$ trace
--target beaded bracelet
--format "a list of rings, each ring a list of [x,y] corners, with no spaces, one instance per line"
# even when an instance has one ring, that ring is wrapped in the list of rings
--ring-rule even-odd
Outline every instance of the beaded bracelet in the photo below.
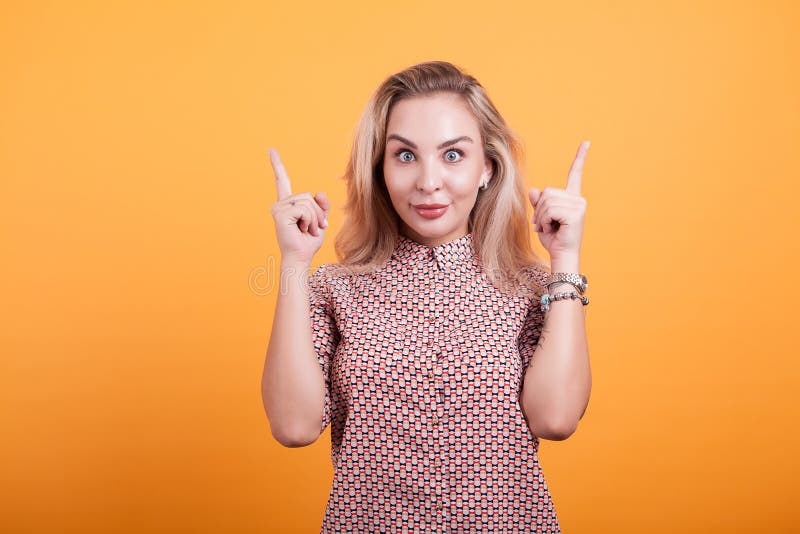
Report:
[[[550,310],[550,303],[555,301],[568,299],[580,299],[584,307],[590,302],[588,296],[582,296],[573,292],[560,293],[552,294],[546,293],[541,296],[541,308],[544,313]]]
[[[583,294],[583,290],[576,284],[572,282],[565,280],[560,280],[562,281],[557,281],[547,284],[548,292],[552,290],[553,286],[559,286],[557,285],[567,284],[571,285],[581,294]]]

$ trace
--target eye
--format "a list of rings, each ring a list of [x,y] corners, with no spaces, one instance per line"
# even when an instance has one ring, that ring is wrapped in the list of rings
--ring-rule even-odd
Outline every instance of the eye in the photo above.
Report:
[[[445,154],[445,158],[450,162],[455,162],[460,160],[463,156],[463,151],[456,149],[449,149]],[[452,157],[456,155],[458,157]]]
[[[414,155],[409,150],[403,149],[399,151],[394,155],[401,157],[400,158],[400,160],[407,163],[413,161]],[[411,160],[405,157],[406,154],[411,156]]]

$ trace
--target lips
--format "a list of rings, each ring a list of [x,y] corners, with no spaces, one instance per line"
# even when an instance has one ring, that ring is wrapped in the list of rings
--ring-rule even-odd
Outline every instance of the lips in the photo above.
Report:
[[[417,213],[424,218],[429,219],[434,219],[442,216],[446,211],[449,205],[445,204],[419,204],[414,206],[414,208]]]

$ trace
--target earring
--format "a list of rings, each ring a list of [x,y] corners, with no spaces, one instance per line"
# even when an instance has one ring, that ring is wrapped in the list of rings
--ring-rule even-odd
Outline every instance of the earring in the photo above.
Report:
[[[481,188],[482,190],[486,190],[488,186],[488,181],[484,181],[481,186]]]

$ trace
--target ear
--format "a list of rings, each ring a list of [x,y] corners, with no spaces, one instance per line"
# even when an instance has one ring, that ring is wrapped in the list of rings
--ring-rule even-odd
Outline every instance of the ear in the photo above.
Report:
[[[487,184],[492,178],[492,163],[489,159],[485,159],[485,163],[484,170],[482,174],[482,180],[484,180]]]

